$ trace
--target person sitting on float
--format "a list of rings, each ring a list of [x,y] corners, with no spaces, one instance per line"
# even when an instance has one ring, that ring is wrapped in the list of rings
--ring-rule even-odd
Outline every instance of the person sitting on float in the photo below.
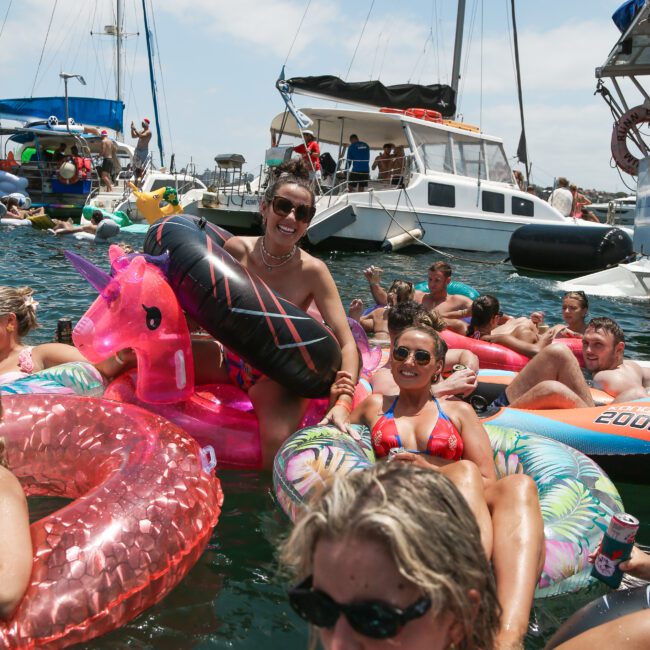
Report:
[[[413,300],[414,292],[414,288],[411,282],[400,280],[394,280],[387,292],[387,305],[378,307],[365,316],[362,314],[363,308],[363,302],[359,299],[353,299],[350,304],[349,309],[349,316],[355,320],[359,321],[362,326],[367,333],[372,334],[375,340],[386,341],[390,340],[388,328],[388,312],[391,307],[400,303]]]
[[[504,319],[498,299],[490,295],[483,295],[478,297],[473,301],[471,311],[471,320],[466,332],[467,336],[489,342],[498,343],[531,358],[547,346],[552,343],[553,339],[563,334],[567,328],[562,324],[550,328],[541,334],[538,327],[540,312],[534,312],[530,318],[522,317]]]
[[[472,300],[466,296],[457,294],[453,295],[447,293],[447,288],[452,279],[452,268],[447,262],[439,261],[432,264],[428,270],[428,285],[429,293],[415,291],[414,300],[421,303],[430,311],[436,310],[439,316],[443,318],[449,328],[457,332],[463,317],[470,315]],[[375,265],[364,270],[364,275],[368,281],[373,298],[377,304],[381,306],[387,304],[387,294],[381,285],[381,277],[383,270]]]
[[[19,204],[18,199],[14,196],[3,196],[0,200],[5,207],[7,211],[2,215],[7,218],[18,219],[25,219],[25,214],[18,208]]]
[[[66,221],[59,221],[55,222],[56,228],[51,231],[57,236],[79,233],[88,233],[95,236],[95,241],[106,241],[107,238],[101,236],[107,234],[108,238],[116,235],[121,231],[119,225],[115,222],[104,217],[103,213],[99,210],[93,210],[89,223],[85,225],[75,226],[70,222]],[[105,222],[108,227],[104,231],[100,232],[104,226],[101,225]]]
[[[9,468],[6,454],[4,438],[0,437],[0,529],[2,533],[0,537],[0,619],[9,619],[19,604],[28,586],[33,562],[33,555],[30,531],[29,516],[26,497],[18,480]],[[0,421],[2,418],[2,404],[0,400]]]
[[[498,639],[500,647],[518,647],[526,633],[535,589],[544,562],[544,534],[542,516],[535,483],[530,477],[519,473],[497,480],[489,437],[471,406],[463,401],[444,400],[444,407],[431,393],[431,387],[439,380],[444,364],[445,343],[432,328],[420,325],[405,330],[396,337],[392,351],[392,373],[399,390],[397,395],[386,396],[373,394],[356,407],[351,416],[351,423],[365,425],[370,429],[373,449],[378,460],[388,458],[442,473],[452,480],[466,499],[478,522],[484,549],[494,568],[498,595],[503,613]],[[422,497],[414,491],[413,498],[420,502]]]
[[[481,545],[477,524],[463,496],[443,474],[392,462],[337,478],[308,507],[303,517],[299,519],[283,548],[281,559],[299,584],[289,591],[289,602],[298,614],[317,629],[324,649],[388,647],[405,650],[445,650],[451,648],[477,648],[492,650],[499,621],[500,610],[489,564]]]
[[[526,365],[491,405],[495,407],[510,406],[523,409],[582,408],[595,406],[587,381],[572,351],[565,345],[552,345],[545,348]],[[582,339],[585,368],[591,374],[593,387],[604,391],[613,397],[615,402],[624,402],[647,397],[650,393],[650,369],[643,368],[633,361],[624,360],[625,339],[623,330],[613,319],[602,317],[592,319],[587,325]]]
[[[470,350],[456,349],[446,351],[443,373],[446,378],[439,381],[432,388],[432,395],[438,398],[469,395],[477,388],[478,380],[479,361],[477,356]],[[437,331],[444,329],[444,324],[435,312],[430,312],[421,305],[412,301],[407,301],[396,304],[388,310],[387,323],[390,339],[391,354],[396,336],[406,329],[417,325],[429,326]],[[371,381],[374,393],[389,395],[395,395],[399,390],[391,371],[391,358],[390,355],[385,365],[374,372]],[[463,368],[458,368],[454,372],[454,366],[463,366]]]
[[[74,346],[58,343],[48,343],[35,346],[25,345],[22,340],[29,332],[38,327],[36,309],[39,303],[34,300],[32,288],[26,287],[15,287],[0,286],[0,385],[13,382],[39,371],[68,362],[87,362],[85,358]],[[97,369],[107,378],[112,378],[134,364],[133,353],[123,352],[96,365]]]
[[[298,245],[315,213],[315,197],[308,179],[309,173],[302,160],[292,160],[283,167],[277,181],[268,187],[261,202],[261,212],[265,233],[260,237],[233,237],[227,240],[224,247],[242,266],[259,277],[279,295],[306,311],[313,302],[337,339],[341,348],[342,364],[330,393],[338,398],[332,401],[323,422],[328,422],[344,430],[349,422],[352,400],[359,373],[358,353],[336,285],[325,263],[302,250]],[[259,419],[263,465],[270,467],[278,448],[297,428],[307,406],[307,400],[298,396],[290,389],[262,375],[226,348],[222,353],[202,354],[196,360],[196,376],[214,383],[230,381],[247,391]]]

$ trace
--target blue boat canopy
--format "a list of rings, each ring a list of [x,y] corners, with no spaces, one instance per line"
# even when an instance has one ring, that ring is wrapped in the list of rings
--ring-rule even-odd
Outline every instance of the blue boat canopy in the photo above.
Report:
[[[124,104],[120,101],[94,98],[74,97],[68,97],[68,114],[78,124],[90,125],[113,129],[117,131],[123,131],[123,122]],[[0,118],[11,119],[26,121],[39,118],[47,120],[51,116],[56,116],[61,124],[65,123],[65,97],[41,97],[39,98],[24,98],[0,100]]]

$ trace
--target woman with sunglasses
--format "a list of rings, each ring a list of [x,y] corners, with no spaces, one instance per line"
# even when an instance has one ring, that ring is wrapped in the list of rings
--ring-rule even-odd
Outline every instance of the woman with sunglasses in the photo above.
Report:
[[[391,372],[400,392],[395,396],[371,395],[352,412],[351,422],[369,427],[376,457],[393,459],[443,473],[454,482],[467,501],[478,522],[484,549],[494,568],[499,599],[504,612],[498,638],[500,647],[519,647],[526,632],[535,588],[543,565],[544,545],[543,523],[535,484],[529,477],[522,475],[507,476],[497,481],[490,441],[487,434],[470,405],[464,402],[447,400],[440,402],[431,395],[431,385],[439,380],[444,364],[445,344],[434,330],[424,325],[405,329],[395,339],[392,351]],[[420,496],[414,492],[413,498],[420,501]]]
[[[290,604],[299,615],[317,628],[321,643],[326,650],[355,648],[369,650],[387,647],[406,650],[440,650],[452,648],[492,650],[499,619],[499,608],[489,564],[481,546],[478,527],[465,501],[453,484],[441,474],[399,464],[391,464],[337,478],[311,506],[297,523],[283,549],[282,560],[300,582],[289,594]]]
[[[344,430],[349,422],[353,393],[358,378],[359,364],[358,353],[336,285],[325,263],[302,250],[298,245],[315,213],[315,199],[304,163],[298,160],[282,167],[280,176],[266,191],[261,203],[261,214],[265,233],[259,237],[231,237],[223,247],[245,268],[259,277],[278,294],[305,311],[314,303],[325,321],[332,330],[341,347],[342,363],[333,386],[332,402],[323,422],[332,424]],[[261,374],[227,349],[219,360],[211,360],[208,381],[219,382],[229,381],[247,390],[259,421],[263,466],[270,467],[278,447],[297,429],[307,407],[307,400]],[[200,366],[206,366],[206,359],[202,359]]]

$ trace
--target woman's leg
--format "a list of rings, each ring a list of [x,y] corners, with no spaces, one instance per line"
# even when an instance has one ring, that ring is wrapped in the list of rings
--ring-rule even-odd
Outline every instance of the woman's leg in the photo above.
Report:
[[[489,509],[486,500],[483,479],[476,465],[470,461],[463,460],[441,467],[440,471],[446,475],[455,485],[466,500],[476,519],[480,530],[482,544],[488,559],[492,558],[493,548],[493,526]]]
[[[536,485],[530,477],[523,475],[511,475],[501,479],[484,491],[492,517],[494,548],[492,560],[496,581],[498,598],[502,608],[501,624],[496,647],[500,650],[508,648],[523,648],[523,638],[526,634],[536,585],[544,563],[544,529]]]
[[[275,455],[279,448],[288,437],[297,430],[307,408],[308,400],[297,396],[281,385],[267,378],[263,378],[250,388],[248,394],[258,419],[262,454],[262,464],[265,469],[271,469]]]

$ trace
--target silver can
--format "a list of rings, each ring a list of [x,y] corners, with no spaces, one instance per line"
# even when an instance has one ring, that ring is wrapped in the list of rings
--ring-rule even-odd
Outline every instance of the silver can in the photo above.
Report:
[[[639,527],[639,520],[630,514],[624,513],[619,513],[612,516],[608,527],[607,534],[613,540],[626,544],[630,544],[634,543]]]

